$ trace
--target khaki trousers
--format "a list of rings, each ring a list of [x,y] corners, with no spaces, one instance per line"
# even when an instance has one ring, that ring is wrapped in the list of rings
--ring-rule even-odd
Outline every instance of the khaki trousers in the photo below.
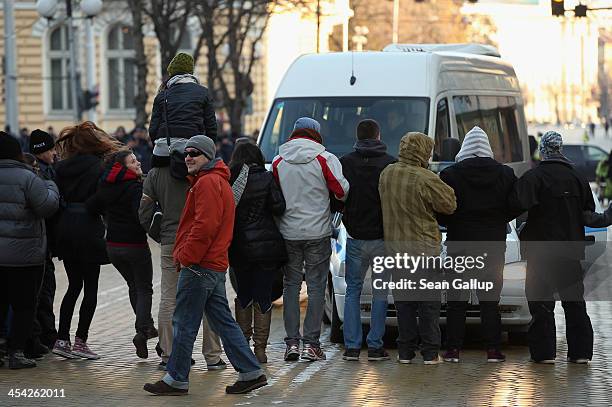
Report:
[[[161,293],[158,318],[159,343],[162,350],[162,360],[167,363],[172,349],[173,333],[172,319],[174,312],[176,301],[177,284],[179,275],[176,271],[172,255],[173,245],[161,245],[161,269],[162,273],[161,282]],[[220,339],[210,328],[205,315],[202,320],[203,336],[202,352],[208,365],[214,364],[219,362],[222,351]]]

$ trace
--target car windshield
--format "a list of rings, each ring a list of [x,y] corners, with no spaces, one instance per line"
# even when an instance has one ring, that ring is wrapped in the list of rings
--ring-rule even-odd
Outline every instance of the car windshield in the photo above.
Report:
[[[388,147],[388,153],[397,157],[400,139],[408,132],[413,131],[427,133],[429,102],[428,98],[351,97],[322,97],[320,98],[298,98],[276,99],[267,121],[260,140],[260,146],[268,163],[278,152],[279,146],[288,140],[296,120],[301,117],[308,117],[313,118],[321,124],[321,133],[324,145],[328,151],[339,157],[353,151],[356,138],[356,126],[362,119],[375,119],[381,127],[382,140]]]

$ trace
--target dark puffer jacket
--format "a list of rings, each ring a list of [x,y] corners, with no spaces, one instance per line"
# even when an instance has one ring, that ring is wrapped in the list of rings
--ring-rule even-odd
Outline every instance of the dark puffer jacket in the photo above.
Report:
[[[105,227],[101,217],[90,213],[86,209],[85,202],[96,193],[99,181],[103,171],[103,159],[93,155],[78,155],[59,162],[56,167],[56,179],[63,203],[57,226],[56,253],[60,259],[76,262],[99,264],[108,264],[109,262],[106,251],[106,244],[104,239]]]
[[[248,262],[274,262],[283,263],[288,259],[283,238],[278,229],[273,217],[283,215],[286,206],[282,192],[274,180],[272,173],[259,166],[252,166],[249,171],[248,180],[240,201],[236,209],[233,240],[229,250],[230,264],[234,266]],[[236,171],[232,169],[232,184],[240,171],[239,167]]]
[[[215,141],[217,137],[217,125],[212,98],[207,88],[196,83],[176,83],[164,91],[158,93],[154,100],[149,131],[151,142],[160,137],[165,137],[164,127],[169,127],[170,137],[181,138],[189,138],[195,135],[204,134]],[[164,103],[167,99],[167,124],[164,116]]]
[[[478,157],[464,160],[444,169],[440,174],[440,179],[453,188],[457,201],[457,208],[452,215],[442,215],[438,217],[440,223],[447,226],[447,241],[506,241],[506,224],[517,215],[508,204],[508,200],[517,179],[512,168],[503,165],[491,158],[483,157]]]
[[[49,217],[57,210],[59,203],[59,195],[56,185],[51,181],[46,181],[40,178],[24,164],[14,160],[0,159],[0,266],[9,267],[24,267],[44,264],[46,258],[47,242],[44,223],[44,218]]]
[[[119,163],[116,163],[105,171],[102,182],[96,194],[86,201],[86,208],[93,214],[106,216],[107,227],[106,240],[110,245],[134,245],[145,246],[147,242],[147,236],[139,221],[138,213],[143,187],[138,175]]]

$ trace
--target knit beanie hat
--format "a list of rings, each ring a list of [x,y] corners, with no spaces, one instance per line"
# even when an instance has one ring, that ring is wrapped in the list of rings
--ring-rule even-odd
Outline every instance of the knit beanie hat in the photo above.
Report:
[[[179,74],[193,74],[194,70],[194,61],[193,57],[189,54],[182,52],[180,52],[173,58],[168,66],[167,70],[169,77],[172,77]]]
[[[456,163],[469,158],[484,157],[492,158],[494,157],[487,134],[481,129],[477,125],[466,134],[460,149],[455,158]]]
[[[547,131],[542,137],[540,141],[539,150],[542,159],[546,159],[553,155],[560,154],[562,149],[562,136],[558,132],[554,131]]]
[[[320,133],[320,126],[319,122],[311,118],[307,117],[302,117],[297,120],[294,125],[294,131],[300,129],[310,129],[314,130],[318,133]]]
[[[31,133],[30,138],[29,146],[31,154],[40,154],[52,149],[55,145],[53,138],[47,132],[37,129]]]
[[[22,151],[19,143],[16,138],[11,136],[4,132],[0,131],[0,159],[5,159],[20,160],[22,155]]]
[[[186,143],[185,148],[191,147],[196,149],[202,152],[209,160],[213,160],[216,154],[216,148],[215,143],[210,137],[203,135],[197,135],[190,138]]]

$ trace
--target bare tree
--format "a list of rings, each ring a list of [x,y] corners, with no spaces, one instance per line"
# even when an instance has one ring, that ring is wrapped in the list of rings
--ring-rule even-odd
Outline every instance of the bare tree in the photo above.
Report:
[[[199,1],[193,0],[140,0],[144,5],[143,10],[153,25],[160,48],[161,61],[160,61],[162,73],[166,72],[167,67],[179,48],[182,39],[187,31],[187,22],[192,13],[194,6]]]
[[[243,128],[242,119],[250,96],[253,92],[254,86],[251,76],[255,64],[260,56],[259,45],[265,34],[271,14],[281,8],[300,7],[305,3],[300,0],[202,0],[195,5],[194,12],[201,24],[201,34],[195,50],[194,59],[199,58],[201,46],[206,45],[207,71],[207,84],[217,99],[218,104],[228,113],[231,131],[241,135]]]
[[[145,54],[144,37],[144,33],[143,28],[144,24],[143,7],[146,0],[126,0],[132,17],[132,30],[134,43],[136,74],[136,91],[134,101],[136,111],[135,124],[136,127],[144,127],[148,120],[148,115],[146,111],[148,96],[146,87],[147,83],[148,68],[147,63],[147,58]]]

